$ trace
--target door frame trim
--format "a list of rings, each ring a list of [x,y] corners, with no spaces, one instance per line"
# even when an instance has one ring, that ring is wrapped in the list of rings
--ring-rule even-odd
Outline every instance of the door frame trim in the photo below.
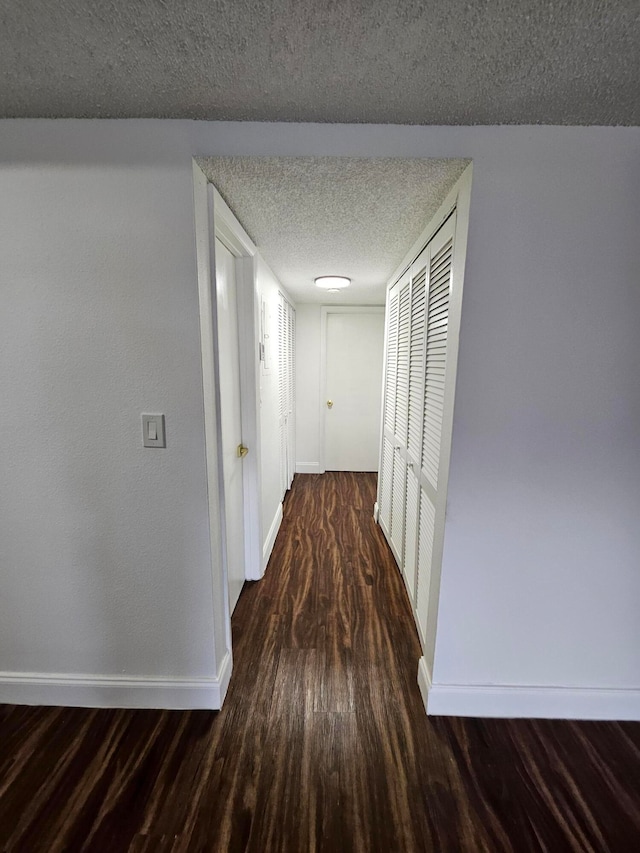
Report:
[[[257,354],[260,324],[256,282],[257,248],[213,184],[209,183],[208,190],[213,199],[213,218],[215,235],[226,246],[236,259],[236,288],[238,327],[242,442],[251,449],[243,462],[243,496],[244,518],[245,572],[246,580],[259,580],[263,575],[262,557],[261,480],[259,369]]]
[[[204,437],[212,607],[213,671],[221,686],[218,708],[223,703],[232,669],[232,643],[227,571],[223,546],[224,500],[222,480],[222,461],[215,263],[215,236],[219,237],[239,261],[237,265],[238,321],[243,441],[253,450],[243,463],[243,474],[245,545],[245,575],[249,580],[262,577],[262,544],[260,502],[261,490],[260,463],[259,382],[255,343],[258,320],[255,280],[255,261],[256,247],[193,158],[194,217],[203,394]]]
[[[329,314],[385,314],[385,307],[382,303],[378,305],[321,305],[320,344],[320,373],[319,422],[319,460],[317,473],[325,473],[326,451],[326,418],[327,414],[326,405],[327,385],[326,368],[327,346],[327,319]]]

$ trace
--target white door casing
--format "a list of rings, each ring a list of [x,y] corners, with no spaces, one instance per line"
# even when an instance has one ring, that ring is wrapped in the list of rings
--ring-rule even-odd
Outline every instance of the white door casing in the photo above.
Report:
[[[242,418],[241,414],[237,298],[235,258],[217,237],[215,243],[216,271],[216,290],[218,325],[218,340],[223,487],[223,550],[227,567],[230,612],[233,612],[245,580],[243,466],[243,460],[237,453],[238,446],[242,443]]]
[[[260,428],[258,401],[257,362],[253,357],[255,291],[255,246],[214,187],[209,182],[197,163],[193,162],[197,271],[204,412],[205,451],[210,553],[211,562],[214,671],[212,683],[217,694],[210,707],[219,708],[224,698],[232,671],[231,613],[226,555],[223,545],[226,538],[225,526],[221,404],[218,301],[216,290],[216,237],[220,238],[234,256],[239,315],[238,331],[241,344],[238,362],[241,379],[243,433],[256,452],[248,456],[243,468],[245,478],[244,499],[246,576],[253,578],[261,576],[261,560],[254,560],[261,547],[259,503],[260,489],[260,468],[259,449],[255,440]]]
[[[326,313],[325,328],[325,398],[324,402],[325,436],[324,465],[326,470],[347,471],[377,471],[379,458],[379,440],[384,330],[384,308],[377,308],[349,311],[330,310]]]

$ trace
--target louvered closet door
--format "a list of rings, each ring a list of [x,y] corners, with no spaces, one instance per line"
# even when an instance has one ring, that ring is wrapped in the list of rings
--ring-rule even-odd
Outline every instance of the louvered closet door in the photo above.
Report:
[[[385,355],[385,376],[384,381],[382,455],[379,471],[380,483],[378,492],[379,496],[379,521],[387,537],[391,536],[391,523],[394,445],[393,434],[395,422],[397,367],[399,285],[395,285],[389,292],[387,307],[387,321]]]
[[[415,606],[416,594],[418,535],[418,520],[420,493],[420,468],[422,444],[424,396],[424,353],[426,305],[426,288],[428,253],[426,249],[412,266],[411,277],[411,298],[410,321],[407,423],[407,466],[404,557],[402,569],[406,585],[411,601]]]
[[[290,488],[294,473],[295,457],[294,451],[295,443],[295,422],[294,418],[295,400],[295,311],[281,293],[278,305],[278,381],[279,403],[280,459],[280,482],[282,496]]]
[[[428,273],[426,325],[425,339],[426,347],[425,360],[422,440],[421,444],[420,487],[418,518],[418,555],[416,612],[422,637],[426,636],[436,516],[437,512],[444,512],[444,501],[439,501],[441,453],[445,379],[447,359],[449,313],[453,243],[455,228],[455,213],[439,231],[428,247]]]
[[[280,294],[278,305],[278,402],[280,449],[280,491],[283,496],[288,488],[287,477],[287,388],[288,384],[287,369],[287,353],[288,349],[287,334],[287,313],[286,309],[287,303]]]
[[[391,515],[391,543],[400,567],[403,563],[405,539],[405,514],[407,459],[407,423],[408,413],[409,379],[410,323],[411,318],[410,279],[408,275],[400,280],[398,309],[397,367],[394,424],[392,437],[393,445],[393,465]]]

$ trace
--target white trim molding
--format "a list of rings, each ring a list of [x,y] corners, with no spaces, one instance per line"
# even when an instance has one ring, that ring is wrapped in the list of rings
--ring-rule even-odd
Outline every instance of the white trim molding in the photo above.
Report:
[[[283,505],[280,501],[263,546],[262,563],[262,574],[264,574],[277,537],[283,517]]]
[[[480,684],[458,685],[433,683],[424,657],[418,663],[418,683],[427,714],[449,716],[507,718],[529,718],[640,721],[640,688],[621,689],[518,685],[484,685]]]
[[[216,235],[236,257],[252,257],[257,253],[257,248],[216,188],[211,184],[213,188],[215,227]]]
[[[194,207],[201,351],[205,438],[205,451],[211,568],[211,603],[213,619],[213,651],[215,660],[220,661],[219,674],[228,661],[229,673],[231,666],[231,627],[228,597],[228,585],[222,545],[222,514],[220,448],[219,444],[220,428],[220,407],[216,360],[217,347],[216,330],[214,213],[214,200],[206,177],[194,160],[193,163]],[[219,694],[224,698],[226,688]]]
[[[163,678],[138,676],[84,675],[73,674],[16,672],[0,672],[0,703],[32,705],[101,708],[175,709],[180,710],[201,709],[216,710],[220,709],[228,688],[231,672],[231,657],[228,653],[223,660],[218,678]]]
[[[259,580],[262,576],[262,523],[260,507],[261,481],[259,371],[257,348],[259,337],[259,308],[256,285],[256,247],[213,184],[209,184],[208,189],[212,197],[214,233],[225,245],[236,259],[236,289],[238,330],[242,442],[249,447],[249,454],[242,464],[244,523],[245,577],[249,580]],[[212,276],[215,282],[215,258]]]
[[[319,463],[296,463],[296,474],[320,474],[324,473],[324,469],[322,469]]]

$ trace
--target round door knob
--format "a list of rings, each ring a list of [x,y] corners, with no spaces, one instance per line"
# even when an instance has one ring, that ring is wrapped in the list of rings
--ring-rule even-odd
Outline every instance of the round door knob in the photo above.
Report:
[[[331,409],[333,406],[334,405],[332,400],[328,399],[326,404],[329,409]]]

